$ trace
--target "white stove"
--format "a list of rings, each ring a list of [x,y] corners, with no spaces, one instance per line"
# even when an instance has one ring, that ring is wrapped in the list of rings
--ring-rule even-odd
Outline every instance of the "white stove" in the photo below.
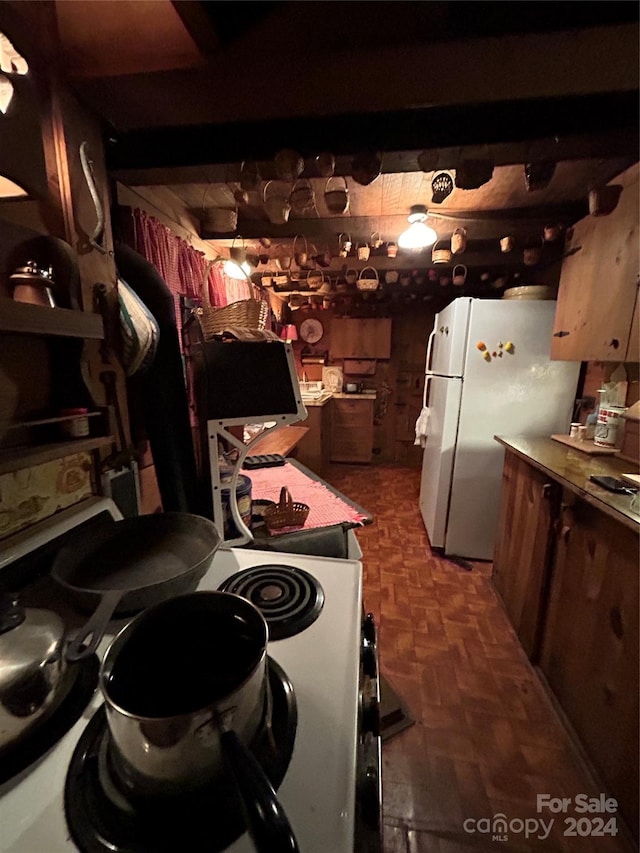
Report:
[[[380,794],[378,732],[366,732],[362,717],[376,717],[377,680],[374,637],[363,640],[361,563],[356,560],[343,560],[236,548],[218,551],[197,589],[214,590],[239,571],[266,565],[285,565],[311,575],[321,586],[325,601],[314,622],[293,636],[268,642],[268,654],[284,671],[293,685],[297,706],[297,727],[291,760],[277,794],[293,828],[301,853],[344,853],[376,849],[375,802],[371,818],[371,794]],[[98,689],[73,727],[41,758],[0,787],[0,853],[65,853],[78,850],[69,833],[64,810],[64,787],[68,766],[81,734],[103,701]],[[110,501],[93,499],[76,512],[67,511],[44,525],[38,541],[33,535],[21,537],[0,559],[0,581],[4,568],[35,545],[54,538],[95,513],[114,508]],[[47,606],[63,615],[71,632],[81,624],[83,618],[55,595],[49,596]],[[255,848],[247,833],[225,848],[228,853],[253,853]],[[113,620],[97,651],[103,656],[110,641],[127,620]],[[364,816],[363,798],[369,801],[368,829],[360,827]],[[363,714],[368,695],[375,707]]]

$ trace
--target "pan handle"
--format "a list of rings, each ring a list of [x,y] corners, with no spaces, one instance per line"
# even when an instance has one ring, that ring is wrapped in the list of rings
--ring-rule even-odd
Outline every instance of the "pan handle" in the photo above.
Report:
[[[229,769],[235,780],[240,792],[250,835],[258,853],[299,853],[299,848],[288,819],[274,791],[261,766],[250,752],[246,748],[232,729],[220,733],[220,744]]]
[[[76,662],[93,654],[103,636],[109,622],[125,591],[121,590],[110,590],[102,594],[100,603],[95,611],[76,636],[69,644],[66,650],[66,659],[70,662]]]

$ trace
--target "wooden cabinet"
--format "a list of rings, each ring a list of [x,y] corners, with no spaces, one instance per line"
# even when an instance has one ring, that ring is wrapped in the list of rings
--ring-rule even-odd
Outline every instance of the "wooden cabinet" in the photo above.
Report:
[[[352,399],[334,398],[331,403],[331,428],[330,461],[338,462],[367,463],[371,461],[373,445],[373,421],[374,399],[361,397]]]
[[[561,487],[548,477],[513,454],[506,453],[503,475],[499,531],[494,556],[493,583],[501,598],[522,645],[530,659],[535,659],[539,646],[541,623],[544,612],[554,543],[554,521],[559,515]]]
[[[637,837],[638,833],[638,681],[639,535],[588,504],[569,495],[562,513],[547,620],[545,625],[541,661],[542,671],[606,786],[618,801],[622,812]]]
[[[330,412],[334,402],[330,401],[322,406],[313,406],[309,405],[307,409],[308,413],[307,419],[301,424],[310,430],[297,444],[292,455],[301,463],[318,475],[322,476],[329,458],[330,430]]]
[[[638,826],[639,679],[638,675],[639,623],[639,577],[638,562],[640,543],[638,526],[606,504],[601,508],[590,493],[583,494],[571,479],[578,463],[565,464],[558,456],[549,455],[539,441],[533,439],[534,462],[506,448],[501,513],[495,556],[493,581],[525,650],[539,668],[608,794],[618,799],[623,817],[637,838]],[[588,478],[588,468],[575,475],[578,484]]]
[[[565,258],[561,272],[551,351],[551,359],[589,361],[639,361],[638,313],[640,309],[637,299],[640,249],[638,182],[639,168],[636,164],[610,183],[623,185],[623,189],[616,209],[607,216],[587,216],[575,225],[571,238],[567,240],[566,251],[573,253]]]
[[[373,318],[365,319],[337,318],[332,321],[331,330],[330,354],[332,359],[341,358],[368,359],[389,359],[391,354],[391,318]]]

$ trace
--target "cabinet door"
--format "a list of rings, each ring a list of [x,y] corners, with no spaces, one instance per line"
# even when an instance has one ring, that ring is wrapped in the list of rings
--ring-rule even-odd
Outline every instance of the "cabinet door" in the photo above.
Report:
[[[564,259],[561,274],[551,350],[551,359],[592,361],[624,361],[631,338],[631,329],[637,289],[639,251],[638,175],[639,171],[637,163],[612,182],[624,186],[616,209],[607,216],[587,216],[575,225],[571,239],[567,241],[566,250],[573,253]]]
[[[329,433],[328,426],[329,409],[333,404],[333,400],[323,406],[308,406],[308,418],[301,424],[309,428],[309,432],[304,436],[296,446],[292,455],[301,463],[317,474],[322,476],[328,456]]]
[[[330,460],[338,462],[358,462],[367,463],[371,461],[373,442],[373,401],[365,399],[334,399],[332,403],[331,420],[331,443]]]
[[[389,359],[391,352],[391,319],[386,318],[353,319],[345,318],[333,320],[331,328],[331,335],[330,352],[332,358],[381,359]]]
[[[552,527],[559,510],[561,487],[512,453],[506,453],[502,483],[502,498],[499,527],[494,557],[493,583],[501,598],[522,645],[530,659],[534,659],[538,653],[541,619],[544,611],[554,537]]]
[[[638,641],[639,572],[638,568],[639,538],[637,534],[584,502],[576,501],[574,506],[563,509],[558,539],[547,620],[544,630],[541,667],[553,691],[610,793],[618,800],[622,811],[637,837],[638,825]]]

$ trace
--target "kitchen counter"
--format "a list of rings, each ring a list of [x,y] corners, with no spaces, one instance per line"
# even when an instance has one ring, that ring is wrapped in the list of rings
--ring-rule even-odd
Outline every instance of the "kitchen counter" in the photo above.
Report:
[[[622,473],[637,473],[635,463],[622,461],[615,456],[588,455],[548,438],[532,438],[523,436],[509,437],[494,436],[495,440],[540,471],[548,474],[585,501],[636,532],[640,529],[640,513],[630,510],[631,496],[609,492],[589,480],[590,475],[606,475],[620,478]]]
[[[303,397],[303,402],[306,408],[317,406],[321,407],[325,405],[332,399],[360,399],[375,400],[378,392],[374,391],[365,391],[361,393],[331,392],[323,392],[322,396],[316,399]]]

